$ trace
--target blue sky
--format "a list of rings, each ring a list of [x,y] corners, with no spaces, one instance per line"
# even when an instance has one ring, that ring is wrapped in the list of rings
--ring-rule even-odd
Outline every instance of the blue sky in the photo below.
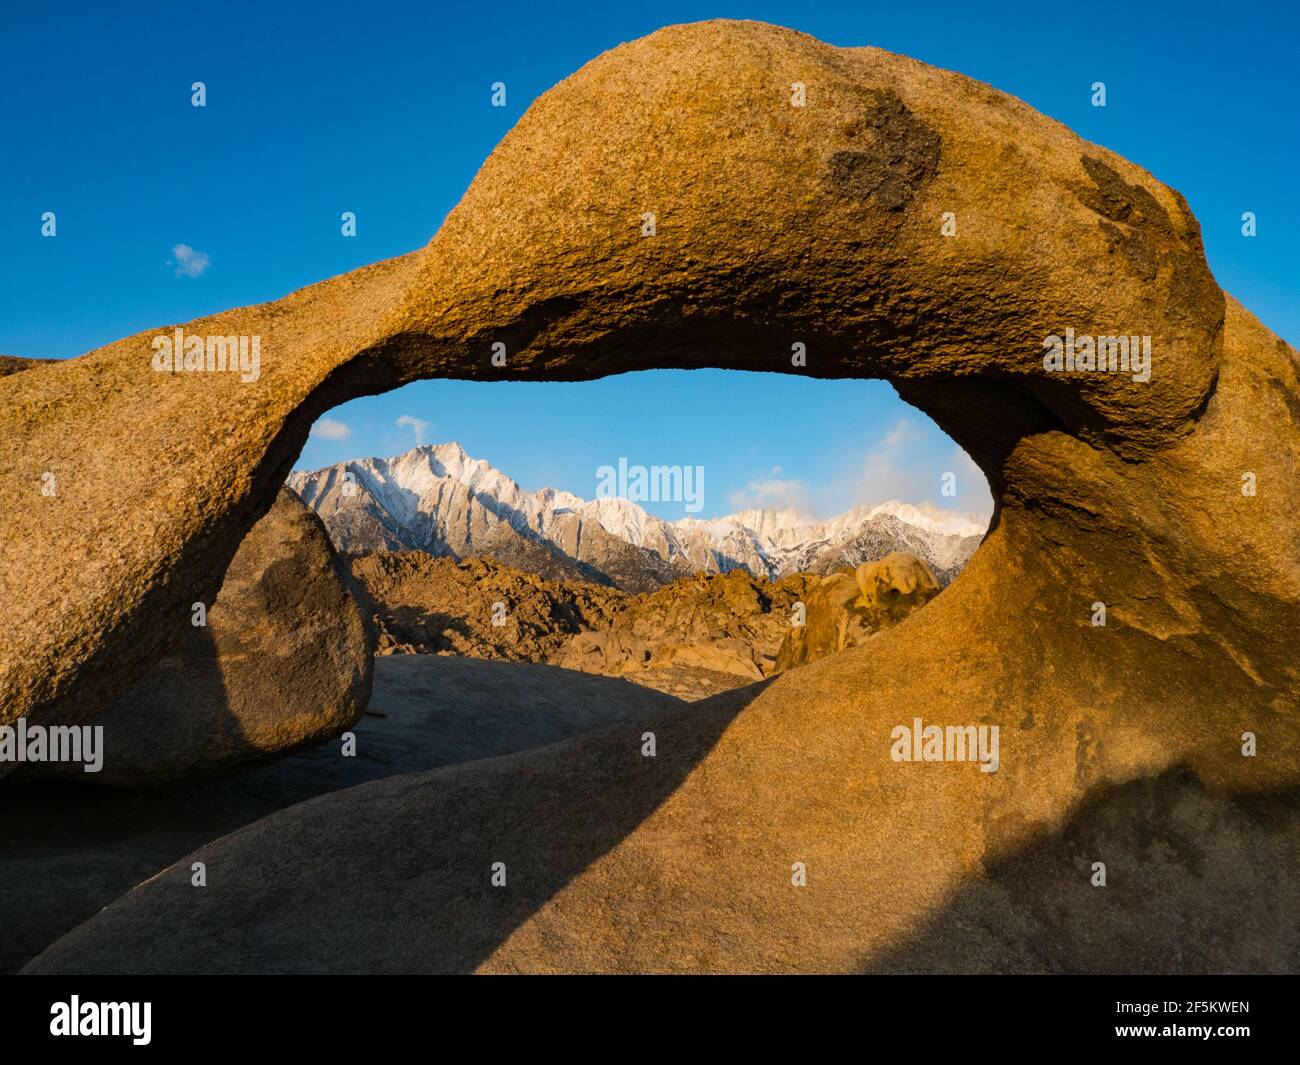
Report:
[[[1209,261],[1220,283],[1293,344],[1300,341],[1300,223],[1296,210],[1299,15],[1291,4],[983,5],[972,3],[788,3],[526,4],[506,1],[482,4],[8,4],[0,15],[0,174],[0,354],[71,356],[150,327],[275,298],[306,284],[425,244],[468,185],[481,162],[533,98],[601,51],[667,24],[713,17],[754,18],[799,28],[834,44],[882,46],[987,81],[1137,162],[1186,195],[1203,228]],[[426,382],[345,405],[331,415],[349,429],[347,438],[312,437],[299,464],[311,467],[363,454],[392,453],[416,442],[455,439],[532,488],[547,483],[591,496],[597,465],[618,460],[705,465],[708,515],[744,502],[796,502],[826,514],[887,494],[978,510],[988,497],[940,431],[880,382],[825,382],[701,371],[627,375],[590,383],[541,385]],[[939,497],[940,476],[951,469],[963,491],[955,501]],[[357,237],[340,237],[339,215],[356,211]],[[508,107],[488,106],[494,81],[507,84]],[[191,83],[207,83],[207,108],[191,107]],[[1241,213],[1257,213],[1258,236],[1241,236]],[[1091,107],[1091,84],[1107,83],[1107,107]],[[40,235],[45,211],[56,212],[57,238]],[[681,506],[649,507],[672,518]]]

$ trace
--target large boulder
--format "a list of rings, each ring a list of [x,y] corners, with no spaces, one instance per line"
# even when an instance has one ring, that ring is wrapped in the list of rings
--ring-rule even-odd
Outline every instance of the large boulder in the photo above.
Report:
[[[924,610],[857,647],[659,719],[516,755],[374,784],[287,811],[207,848],[211,888],[191,889],[182,866],[141,886],[83,927],[38,966],[69,971],[123,962],[162,968],[373,968],[857,970],[898,951],[995,866],[1065,828],[1088,800],[1179,769],[1226,804],[1300,784],[1300,678],[1292,650],[1300,622],[1300,373],[1297,353],[1217,288],[1205,260],[1198,224],[1182,197],[1147,172],[985,84],[872,48],[844,49],[758,23],[713,22],[667,29],[604,54],[536,101],[494,152],[427,248],[259,305],[184,325],[193,337],[260,337],[261,364],[244,372],[152,372],[154,344],[172,325],[0,381],[0,719],[92,718],[164,653],[190,603],[213,595],[241,539],[272,502],[317,416],[338,402],[423,377],[578,379],[656,367],[748,369],[887,379],[950,434],[984,470],[998,505],[991,530],[961,576]],[[921,714],[926,726],[1000,728],[1000,766],[899,760],[893,734]],[[1149,335],[1152,373],[1048,369],[1044,342],[1068,333]],[[1247,884],[1293,909],[1296,892],[1261,858],[1244,878],[1215,880],[1191,857],[1176,870],[1228,908]],[[1252,909],[1232,937],[1198,945],[1207,966],[1241,963],[1235,942],[1270,943],[1268,919]],[[1055,865],[1036,891],[1076,892],[1087,869]],[[1135,876],[1158,843],[1115,849]],[[513,870],[507,890],[490,885],[496,861]],[[641,754],[643,732],[657,732],[658,757]],[[791,366],[792,344],[805,345],[807,369]]]
[[[193,625],[194,616],[175,619],[171,648],[144,677],[94,720],[103,730],[103,767],[88,774],[80,763],[49,763],[31,767],[25,774],[131,787],[153,787],[234,770],[336,737],[360,720],[370,697],[373,669],[373,639],[366,611],[353,594],[353,584],[317,515],[287,488],[239,546],[203,625]]]
[[[939,593],[940,589],[936,576],[923,561],[907,553],[893,552],[881,559],[859,565],[852,576],[842,573],[828,575],[810,588],[805,605],[805,624],[789,628],[777,654],[776,671],[785,670],[858,645],[879,630],[896,625]]]
[[[902,621],[914,611],[927,603],[939,593],[940,587],[935,574],[922,560],[903,552],[894,552],[880,559],[858,565],[853,576],[860,592],[860,600],[877,629],[891,627]]]
[[[842,651],[862,643],[875,631],[865,610],[860,607],[860,591],[852,576],[844,573],[834,573],[821,578],[809,588],[804,605],[804,624],[790,627],[778,651],[775,668],[780,672],[824,656]]]

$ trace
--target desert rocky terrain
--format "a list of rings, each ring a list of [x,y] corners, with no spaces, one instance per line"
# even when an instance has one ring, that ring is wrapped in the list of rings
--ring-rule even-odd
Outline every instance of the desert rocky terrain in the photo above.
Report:
[[[546,579],[485,559],[454,560],[418,552],[378,553],[351,559],[351,571],[374,607],[379,654],[451,654],[490,660],[535,662],[624,679],[691,701],[758,681],[779,671],[860,644],[875,633],[901,621],[940,592],[936,577],[922,561],[900,553],[835,574],[794,574],[774,582],[755,578],[742,569],[683,578],[650,592],[632,595],[589,583]]]

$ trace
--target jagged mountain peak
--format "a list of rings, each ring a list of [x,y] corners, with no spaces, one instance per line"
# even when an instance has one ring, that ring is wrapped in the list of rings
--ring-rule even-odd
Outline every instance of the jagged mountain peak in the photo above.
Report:
[[[417,550],[459,558],[481,555],[547,576],[590,580],[642,592],[689,574],[744,569],[756,577],[774,579],[792,572],[827,572],[903,549],[924,558],[946,584],[970,555],[987,527],[975,516],[896,501],[864,505],[823,521],[791,508],[754,508],[711,520],[690,516],[671,522],[653,516],[635,501],[619,497],[586,498],[555,488],[528,490],[485,460],[473,458],[455,441],[418,446],[391,458],[361,458],[310,472],[294,472],[287,483],[320,514],[340,550],[353,553],[381,550]]]

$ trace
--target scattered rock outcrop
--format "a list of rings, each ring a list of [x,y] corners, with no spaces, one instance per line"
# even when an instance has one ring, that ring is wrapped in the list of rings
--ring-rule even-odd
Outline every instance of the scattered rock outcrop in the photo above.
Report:
[[[214,603],[205,606],[206,625],[195,625],[192,611],[173,619],[173,644],[148,673],[94,721],[103,728],[103,765],[97,773],[87,775],[80,763],[50,763],[25,770],[25,774],[131,787],[151,787],[229,771],[334,738],[360,720],[370,696],[374,644],[366,612],[353,595],[353,583],[316,515],[287,488],[244,540],[229,567]]]
[[[351,559],[351,568],[375,606],[379,654],[447,654],[506,661],[550,662],[557,658],[570,638],[586,630],[604,627],[631,598],[618,590],[581,582],[551,580],[486,559],[455,560],[415,551],[371,554]]]
[[[352,558],[351,569],[374,604],[380,654],[449,654],[495,660],[547,663],[582,672],[617,676],[691,701],[770,676],[783,638],[791,626],[795,604],[819,578],[797,575],[773,582],[754,578],[744,571],[683,578],[653,592],[633,596],[591,583],[547,580],[488,559],[451,560],[420,552],[378,553]]]
[[[860,564],[852,575],[841,573],[831,574],[812,584],[807,593],[804,625],[789,628],[774,661],[776,671],[789,669],[860,644],[877,631],[895,625],[936,596],[940,590],[938,581],[933,573],[920,559],[896,551],[877,561]]]
[[[761,679],[773,672],[778,648],[792,624],[795,603],[804,595],[811,579],[799,574],[774,583],[757,579],[740,569],[725,575],[696,575],[633,599],[603,628],[573,636],[554,660],[566,668],[617,676],[672,692],[682,698],[697,698]]]
[[[91,718],[140,677],[172,641],[172,619],[214,592],[242,537],[271,505],[316,417],[341,401],[427,376],[569,380],[659,366],[789,371],[792,337],[807,345],[809,371],[825,377],[885,377],[951,435],[984,470],[999,506],[991,530],[959,578],[928,608],[855,648],[687,708],[519,754],[366,785],[270,817],[199,852],[223,880],[194,892],[181,865],[137,888],[46,953],[36,971],[152,969],[278,970],[857,971],[898,953],[1001,859],[1029,853],[1099,796],[1179,769],[1224,805],[1287,797],[1300,781],[1299,681],[1293,643],[1300,626],[1300,364],[1296,353],[1215,285],[1187,202],[1145,171],[987,85],[873,48],[836,49],[799,33],[742,21],[670,27],[605,54],[531,104],[426,248],[290,295],[186,325],[193,335],[262,337],[261,375],[151,372],[154,331],[0,380],[0,719]],[[1147,966],[1235,969],[1258,943],[1277,967],[1294,958],[1268,914],[1295,912],[1297,891],[1262,851],[1249,850],[1246,876],[1181,855],[1155,885],[1233,910],[1233,936],[1154,944]],[[1001,729],[1001,768],[892,759],[890,731],[920,712],[932,723]],[[1066,332],[1151,335],[1152,374],[1048,369],[1043,340]],[[1060,862],[1034,890],[1073,898],[1089,870]],[[1142,835],[1114,852],[1135,871],[1162,842]],[[1276,908],[1236,909],[1242,890],[1268,892]],[[490,887],[490,864],[511,868],[509,893]],[[807,108],[789,106],[791,83],[807,86]],[[958,238],[940,235],[945,211],[961,221]],[[497,340],[511,353],[504,369],[489,359]],[[641,753],[646,731],[656,732],[657,757]],[[656,214],[656,236],[642,237],[644,213]]]

